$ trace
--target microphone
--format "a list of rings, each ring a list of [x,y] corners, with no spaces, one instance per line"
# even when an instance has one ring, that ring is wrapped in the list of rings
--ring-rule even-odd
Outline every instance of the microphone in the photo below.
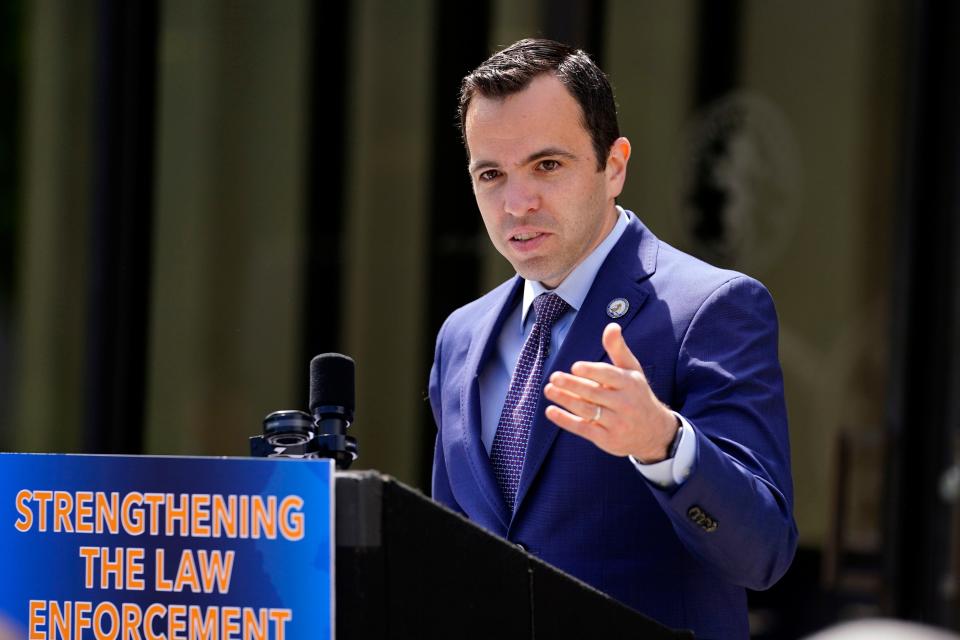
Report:
[[[342,426],[347,428],[353,420],[355,404],[355,364],[352,358],[338,353],[325,353],[314,357],[310,363],[309,408],[315,420],[319,423],[325,420],[337,420],[347,423]]]
[[[250,437],[251,456],[260,457],[324,458],[335,459],[338,469],[347,469],[358,456],[357,440],[346,433],[353,421],[355,408],[355,365],[353,360],[347,356],[335,353],[326,353],[314,357],[310,362],[309,414],[299,410],[285,410],[273,412],[263,419],[263,436]]]
[[[313,417],[316,431],[316,444],[319,457],[333,458],[337,461],[338,467],[346,469],[358,455],[356,439],[346,435],[346,431],[353,422],[355,405],[355,364],[352,358],[338,353],[325,353],[314,357],[310,364],[310,379],[309,408]]]

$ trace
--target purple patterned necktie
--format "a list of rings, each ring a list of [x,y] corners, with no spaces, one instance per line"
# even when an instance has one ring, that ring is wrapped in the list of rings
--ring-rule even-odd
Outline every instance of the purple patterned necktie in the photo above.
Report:
[[[542,380],[544,363],[549,355],[552,325],[570,307],[563,299],[553,293],[546,293],[538,296],[533,302],[536,315],[536,320],[523,346],[511,380],[490,452],[490,458],[497,482],[511,512],[513,511],[530,431],[539,399],[542,394]]]

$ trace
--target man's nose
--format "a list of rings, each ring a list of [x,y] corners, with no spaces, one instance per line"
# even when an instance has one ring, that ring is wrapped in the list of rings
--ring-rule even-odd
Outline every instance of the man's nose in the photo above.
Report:
[[[538,210],[540,205],[540,197],[538,191],[524,181],[520,180],[514,180],[507,183],[504,193],[504,208],[505,212],[513,216],[523,216]]]

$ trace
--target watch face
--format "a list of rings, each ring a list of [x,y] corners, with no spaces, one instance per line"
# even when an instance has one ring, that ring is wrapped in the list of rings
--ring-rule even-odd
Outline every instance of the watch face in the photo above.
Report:
[[[668,453],[668,458],[674,458],[679,447],[680,442],[682,438],[683,429],[683,425],[679,417],[676,418],[677,424],[677,430],[669,448]]]

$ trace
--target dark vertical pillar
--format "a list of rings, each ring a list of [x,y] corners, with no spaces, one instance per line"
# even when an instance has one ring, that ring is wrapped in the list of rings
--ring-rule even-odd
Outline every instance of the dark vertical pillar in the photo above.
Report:
[[[6,98],[0,101],[0,314],[4,311],[12,296],[16,281],[15,242],[17,235],[18,191],[19,179],[20,119],[22,59],[23,39],[21,35],[23,6],[20,1],[4,2],[0,8],[0,93]]]
[[[83,440],[84,451],[103,453],[139,453],[142,447],[145,381],[151,274],[151,250],[158,11],[156,1],[100,0],[97,7],[94,164],[93,205],[89,237],[91,252],[87,354],[86,407]]]
[[[462,78],[489,56],[490,4],[488,0],[463,4],[437,2],[434,57],[433,136],[430,181],[429,253],[428,332],[430,348],[426,354],[425,371],[431,364],[433,353],[433,340],[443,321],[455,309],[478,296],[484,253],[480,244],[485,234],[466,168],[466,156],[456,119],[458,93]],[[421,451],[421,487],[429,487],[433,446],[436,433],[429,404],[425,402],[422,414],[424,429]]]
[[[700,0],[698,7],[696,68],[694,74],[695,109],[701,109],[731,92],[737,86],[740,60],[740,40],[741,8],[739,0]],[[730,132],[712,139],[710,148],[696,160],[695,175],[689,196],[695,212],[692,233],[703,246],[724,246],[727,231],[723,216],[730,195],[718,187],[712,176],[717,162],[727,154]],[[728,255],[703,256],[715,262],[727,262]]]
[[[606,0],[541,0],[541,12],[544,36],[584,50],[589,53],[595,62],[602,68],[603,64],[604,27],[606,12]]]
[[[341,351],[340,310],[344,302],[342,286],[344,272],[343,249],[345,175],[346,161],[346,133],[349,57],[350,7],[346,0],[311,3],[311,50],[308,122],[309,132],[307,167],[307,211],[304,224],[305,252],[303,358],[296,363],[298,376],[303,380],[304,397],[306,401],[309,359],[320,353]]]
[[[901,180],[901,196],[894,234],[896,263],[894,276],[892,381],[890,401],[886,584],[891,586],[889,614],[933,623],[957,625],[955,594],[960,587],[958,575],[948,576],[951,536],[955,545],[958,532],[951,530],[950,507],[941,494],[941,480],[946,469],[953,464],[960,417],[960,266],[957,247],[960,236],[960,77],[960,4],[918,0],[909,7],[906,106],[903,145],[904,169]]]
[[[20,106],[23,40],[22,36],[24,8],[22,2],[16,0],[0,4],[0,94],[10,98],[0,101],[0,448],[11,448],[8,431],[11,419],[17,339],[13,321],[18,268],[16,242],[19,227],[20,177]]]
[[[700,107],[730,92],[737,84],[739,72],[741,36],[740,31],[742,13],[740,0],[701,0],[698,4],[697,33],[697,51],[695,77],[695,94],[696,106]]]

